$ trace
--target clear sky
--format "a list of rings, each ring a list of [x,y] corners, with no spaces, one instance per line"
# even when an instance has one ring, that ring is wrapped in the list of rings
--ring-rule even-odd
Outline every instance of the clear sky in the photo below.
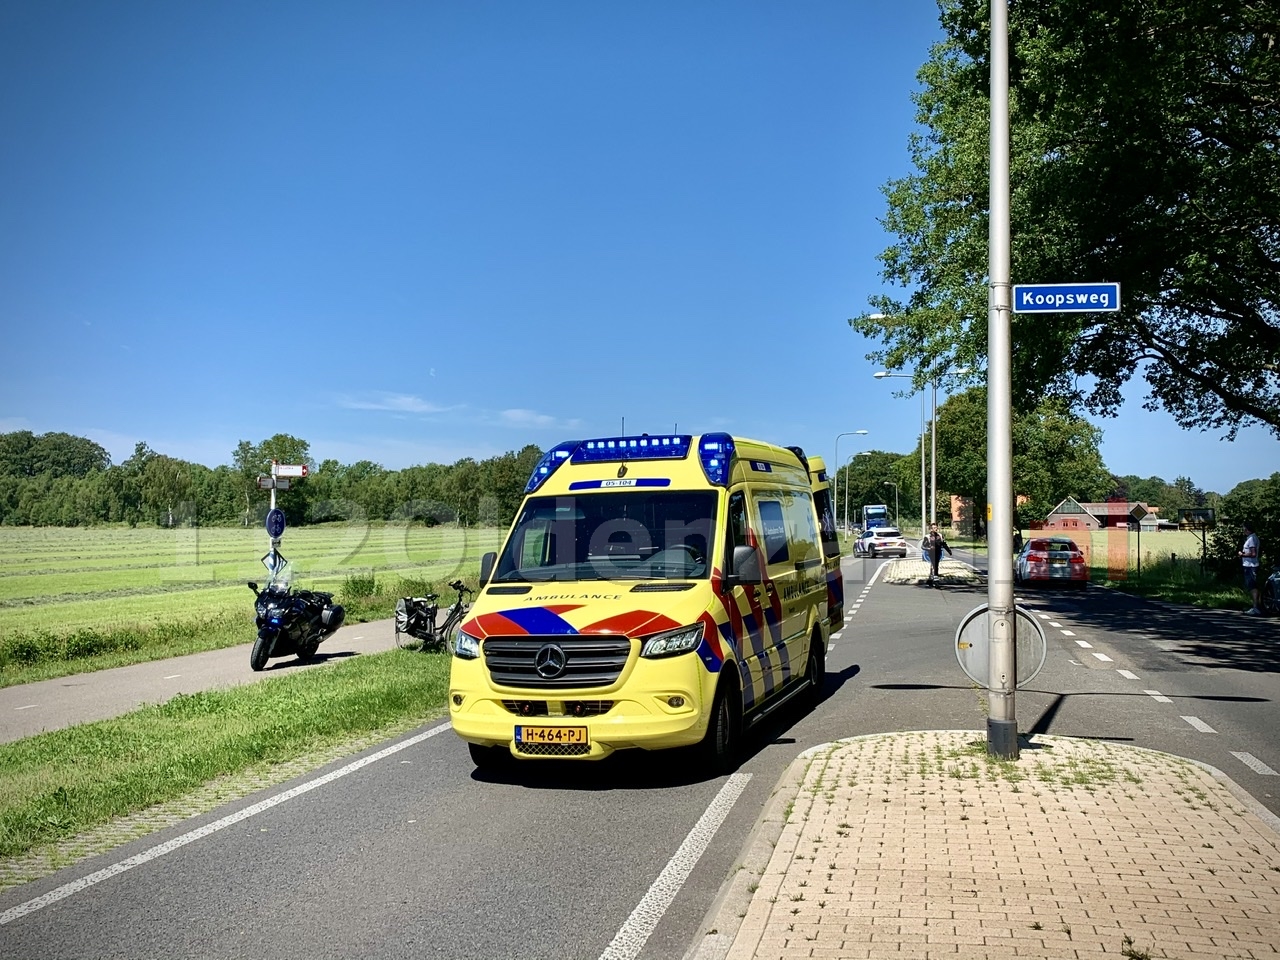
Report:
[[[920,400],[893,397],[898,381],[875,381],[866,343],[845,324],[883,287],[875,257],[890,241],[879,226],[886,180],[907,173],[915,75],[940,33],[933,0],[806,2],[342,2],[9,1],[0,6],[0,430],[64,431],[97,439],[119,463],[141,439],[159,452],[212,465],[228,462],[236,443],[287,431],[309,441],[315,459],[374,460],[391,469],[620,432],[728,430],[834,457],[836,434],[866,428],[868,436],[841,440],[840,459],[866,447],[905,452],[918,442]],[[1191,478],[1217,492],[1280,469],[1280,445],[1256,427],[1229,444],[1142,410],[1138,388],[1118,419],[1103,421],[1105,461],[1114,472]]]

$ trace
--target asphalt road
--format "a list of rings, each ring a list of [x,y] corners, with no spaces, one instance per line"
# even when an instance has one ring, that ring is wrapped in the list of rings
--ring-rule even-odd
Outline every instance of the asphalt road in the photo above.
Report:
[[[828,696],[813,713],[791,712],[755,732],[739,773],[711,780],[679,770],[663,754],[617,757],[600,764],[524,765],[498,779],[477,775],[461,742],[445,727],[431,726],[278,788],[237,802],[0,896],[0,957],[368,957],[678,958],[704,934],[709,909],[738,865],[750,833],[786,767],[805,748],[842,737],[904,729],[985,729],[983,694],[962,674],[954,655],[954,627],[986,596],[983,586],[942,588],[869,581],[883,561],[848,561],[846,567],[849,623],[833,641],[828,660]],[[1222,768],[1276,813],[1275,778],[1237,755],[1280,769],[1274,690],[1280,625],[1235,615],[1175,612],[1092,588],[1084,594],[1033,593],[1020,600],[1042,619],[1049,645],[1044,670],[1017,698],[1018,725],[1024,731],[1111,738],[1193,757]],[[231,652],[241,674],[248,674],[247,647]]]

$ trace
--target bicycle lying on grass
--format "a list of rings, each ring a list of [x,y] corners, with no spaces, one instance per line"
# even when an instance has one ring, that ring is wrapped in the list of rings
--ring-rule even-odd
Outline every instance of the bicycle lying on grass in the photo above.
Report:
[[[457,592],[457,598],[446,614],[443,624],[437,626],[439,610],[437,594],[428,594],[423,597],[401,598],[397,600],[395,618],[395,639],[397,647],[425,651],[450,649],[455,633],[470,605],[465,596],[473,592],[458,579],[448,586]]]

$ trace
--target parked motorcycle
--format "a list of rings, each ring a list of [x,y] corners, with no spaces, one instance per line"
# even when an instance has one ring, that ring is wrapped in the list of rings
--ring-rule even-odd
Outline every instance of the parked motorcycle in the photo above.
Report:
[[[314,657],[320,643],[341,626],[345,616],[344,607],[334,604],[332,593],[292,588],[287,568],[274,575],[264,588],[260,589],[257,583],[249,582],[248,587],[256,593],[255,613],[258,635],[251,652],[250,665],[254,671],[263,671],[269,658],[295,655],[303,663]]]

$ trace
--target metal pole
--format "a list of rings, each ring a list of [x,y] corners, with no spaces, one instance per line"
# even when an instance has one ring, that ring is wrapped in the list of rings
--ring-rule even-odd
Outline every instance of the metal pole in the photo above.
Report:
[[[849,468],[846,466],[844,511],[847,524],[848,516],[848,497],[849,475],[848,477]]]
[[[930,493],[930,524],[936,523],[936,464],[937,454],[936,431],[936,415],[937,411],[936,398],[937,379],[932,382],[932,415],[929,426],[930,430],[931,446],[930,468],[931,472]]]
[[[921,394],[921,471],[920,475],[921,491],[921,526],[922,538],[925,534],[927,514],[926,513],[926,499],[927,495],[926,484],[926,451],[925,444],[926,440],[925,429],[925,395],[922,389]]]
[[[838,434],[835,443],[836,444],[834,465],[835,469],[835,478],[833,484],[833,501],[832,508],[834,513],[839,503],[839,476],[840,472],[839,449],[839,444],[840,438],[845,434]],[[846,506],[845,526],[847,529],[847,508]],[[836,528],[840,529],[840,524],[838,523]],[[847,487],[847,477],[846,479],[846,489]]]
[[[1009,153],[1008,0],[998,0],[991,5],[990,112],[990,173],[988,361],[988,473],[987,536],[989,556],[988,595],[989,662],[988,667],[988,753],[1000,759],[1016,759],[1019,754],[1016,715],[1016,620],[1012,573],[1013,504],[1011,418],[1011,271]]]

